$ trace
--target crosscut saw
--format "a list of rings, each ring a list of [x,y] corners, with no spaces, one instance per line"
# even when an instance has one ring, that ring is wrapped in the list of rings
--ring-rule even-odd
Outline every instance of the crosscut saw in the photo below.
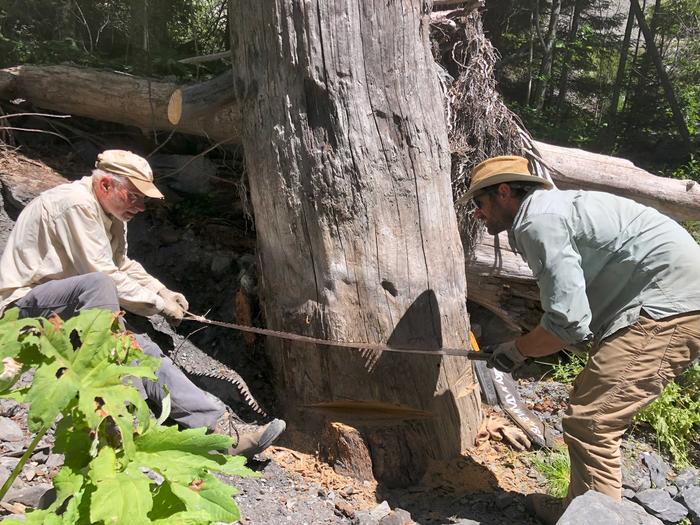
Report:
[[[466,357],[473,360],[487,361],[490,357],[488,353],[475,350],[467,350],[463,348],[438,348],[434,349],[403,347],[381,343],[353,342],[329,340],[287,332],[261,328],[233,323],[211,320],[203,316],[187,312],[183,319],[236,330],[303,343],[360,350],[364,350],[437,356],[445,356]],[[470,331],[470,345],[473,349],[478,347],[472,333]]]
[[[298,342],[335,347],[419,355],[466,357],[471,360],[481,361],[476,368],[477,377],[489,404],[498,404],[502,406],[506,414],[522,429],[527,433],[533,443],[539,446],[552,446],[553,442],[551,431],[535,414],[525,407],[517,392],[516,384],[510,375],[493,368],[486,368],[486,363],[492,356],[490,352],[480,351],[474,334],[469,330],[470,347],[475,350],[456,348],[424,349],[402,347],[378,343],[334,341],[291,333],[213,320],[187,311],[183,320],[190,320],[205,324]],[[239,378],[249,398],[245,400],[260,412],[257,402],[250,395],[244,382]]]

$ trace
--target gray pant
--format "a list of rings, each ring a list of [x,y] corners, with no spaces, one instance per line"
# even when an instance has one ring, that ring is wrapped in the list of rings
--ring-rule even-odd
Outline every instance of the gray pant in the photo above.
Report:
[[[14,303],[19,308],[21,317],[49,317],[53,312],[63,319],[67,319],[76,315],[82,310],[93,308],[107,309],[115,313],[120,309],[115,285],[110,277],[100,272],[96,272],[79,276],[47,282],[32,289],[27,295]],[[172,361],[164,355],[160,348],[145,334],[135,334],[135,338],[146,354],[160,358],[162,363],[156,373],[157,381],[143,380],[143,394],[150,401],[160,407],[164,396],[163,385],[167,386],[171,399],[171,410],[170,417],[180,425],[191,428],[203,426],[213,430],[218,417],[224,413],[225,405],[217,398],[196,387]]]

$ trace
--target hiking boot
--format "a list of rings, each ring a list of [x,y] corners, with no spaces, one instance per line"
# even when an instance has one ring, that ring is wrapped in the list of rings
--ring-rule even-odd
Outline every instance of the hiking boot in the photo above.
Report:
[[[559,519],[563,514],[565,510],[565,503],[563,498],[557,498],[544,494],[534,493],[526,496],[526,508],[529,513],[537,517],[540,521],[546,525],[555,525]]]
[[[242,455],[249,459],[264,450],[272,444],[286,428],[286,424],[283,420],[275,419],[269,423],[262,425],[245,423],[227,409],[226,411],[219,419],[216,424],[215,432],[219,434],[231,436],[234,440],[234,445],[226,451],[231,455]]]

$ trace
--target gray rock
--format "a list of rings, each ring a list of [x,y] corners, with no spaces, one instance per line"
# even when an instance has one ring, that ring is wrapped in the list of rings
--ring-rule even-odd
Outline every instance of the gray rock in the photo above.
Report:
[[[622,491],[622,497],[629,500],[632,500],[636,494],[633,490],[626,488],[625,487]]]
[[[6,417],[0,417],[0,441],[11,442],[18,442],[24,440],[24,434],[22,430],[17,423],[10,419]]]
[[[226,252],[218,252],[212,257],[211,266],[210,266],[212,274],[219,277],[224,275],[230,269],[235,257],[234,258],[234,254]]]
[[[50,468],[57,468],[63,465],[64,461],[64,454],[57,454],[51,453],[46,461],[45,465]]]
[[[40,500],[44,493],[51,489],[53,485],[47,484],[38,484],[36,485],[10,489],[3,500],[9,503],[20,503],[28,507],[37,508]]]
[[[666,486],[667,482],[667,477],[672,468],[658,455],[654,453],[645,453],[640,457],[649,469],[652,488],[662,488]]]
[[[378,525],[379,521],[371,516],[370,512],[366,511],[362,511],[357,513],[352,522],[353,525]]]
[[[383,501],[383,502],[374,507],[369,513],[371,517],[378,521],[383,518],[391,512],[391,509],[387,501]]]
[[[680,498],[685,506],[688,510],[688,515],[691,521],[692,525],[700,525],[700,487],[696,486],[688,486],[682,490]]]
[[[637,492],[651,488],[651,481],[648,468],[640,463],[632,464],[623,461],[622,472],[622,486],[631,490],[636,493]]]
[[[688,515],[688,510],[681,504],[673,500],[669,494],[664,489],[647,489],[636,494],[635,500],[639,503],[651,514],[666,522],[675,523],[680,521]]]
[[[598,525],[625,525],[633,523],[637,525],[663,525],[660,520],[646,513],[642,507],[628,500],[623,500],[618,503],[610,497],[594,491],[589,491],[572,501],[556,525],[590,525],[594,523]]]
[[[675,498],[678,494],[679,490],[675,485],[668,485],[663,489],[667,492],[668,492],[671,497],[671,498]]]
[[[459,519],[461,520],[452,523],[451,525],[481,525],[481,522],[476,521],[469,519]]]
[[[683,489],[689,486],[697,486],[700,482],[700,476],[698,472],[699,471],[692,467],[688,467],[683,470],[679,472],[674,481],[675,485],[680,489]]]
[[[379,525],[410,525],[414,524],[411,515],[408,511],[398,508],[397,508],[384,517],[379,521]]]
[[[48,450],[41,449],[37,451],[31,456],[31,460],[36,462],[39,464],[45,464],[49,456]]]
[[[15,415],[20,408],[20,405],[16,401],[9,399],[0,399],[0,416],[7,417],[11,417]]]
[[[11,470],[19,463],[19,458],[15,457],[2,456],[4,457],[0,457],[0,466],[8,469]]]

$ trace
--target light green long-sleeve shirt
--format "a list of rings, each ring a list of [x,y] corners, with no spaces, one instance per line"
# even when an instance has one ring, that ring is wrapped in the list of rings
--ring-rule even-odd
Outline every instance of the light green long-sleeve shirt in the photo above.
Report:
[[[700,247],[680,225],[653,209],[624,198],[601,192],[581,191],[537,190],[527,195],[520,207],[509,234],[511,246],[519,252],[530,267],[539,285],[541,302],[544,313],[540,325],[569,344],[595,339],[600,340],[635,322],[642,308],[655,320],[681,313],[700,310]]]

